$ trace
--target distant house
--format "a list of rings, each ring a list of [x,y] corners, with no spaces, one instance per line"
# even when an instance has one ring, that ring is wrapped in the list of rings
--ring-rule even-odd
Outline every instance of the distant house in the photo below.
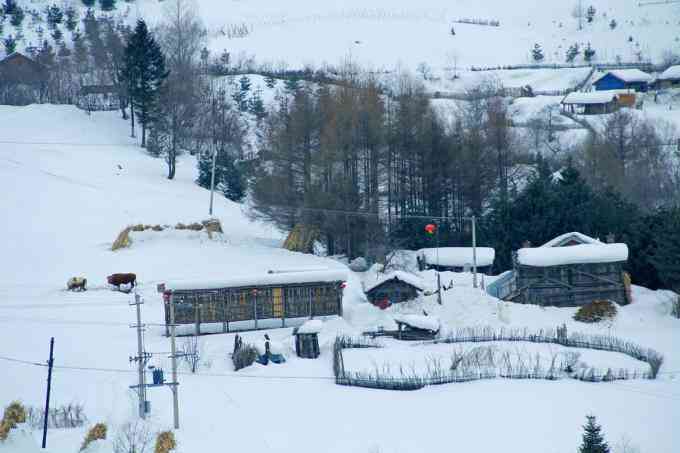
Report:
[[[447,271],[458,272],[467,271],[472,269],[475,258],[472,247],[442,247],[438,248],[428,248],[420,249],[417,253],[418,266],[421,271],[431,269],[442,271]],[[486,273],[490,271],[495,259],[495,249],[487,247],[476,247],[476,266],[478,272]]]
[[[612,70],[607,72],[595,80],[593,83],[597,91],[631,89],[640,92],[646,92],[652,79],[650,75],[638,69],[624,69],[620,70]]]
[[[36,62],[30,58],[18,52],[14,52],[0,60],[0,104],[19,105],[25,105],[42,101],[46,93],[48,77],[48,71],[44,66]]]
[[[680,87],[680,65],[675,65],[670,67],[657,77],[656,86],[657,88],[662,89],[667,88]]]
[[[628,303],[628,299],[623,267],[628,258],[628,247],[621,243],[613,243],[613,237],[608,237],[608,244],[580,233],[574,232],[557,237],[540,247],[523,247],[514,254],[514,292],[505,298],[516,302],[550,306],[580,306],[596,300],[610,300],[622,305]]]
[[[615,91],[597,91],[595,92],[573,92],[568,94],[562,99],[561,103],[563,111],[587,115],[604,114],[611,113],[619,109],[619,99],[620,95]]]
[[[383,309],[393,304],[400,303],[415,299],[428,288],[424,281],[415,275],[400,271],[396,271],[379,278],[374,282],[367,284],[365,288],[365,292],[369,301],[374,305],[378,306]]]

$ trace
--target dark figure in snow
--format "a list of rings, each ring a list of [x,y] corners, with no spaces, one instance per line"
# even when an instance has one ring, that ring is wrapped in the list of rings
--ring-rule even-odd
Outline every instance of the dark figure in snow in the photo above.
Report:
[[[451,35],[455,36],[456,35],[453,25],[450,30]]]
[[[115,286],[118,291],[120,291],[120,285],[125,284],[130,284],[133,289],[136,285],[136,275],[133,273],[118,273],[107,276],[107,282],[112,285]]]
[[[233,354],[235,354],[241,349],[242,345],[242,339],[237,333],[234,338],[234,345]]]

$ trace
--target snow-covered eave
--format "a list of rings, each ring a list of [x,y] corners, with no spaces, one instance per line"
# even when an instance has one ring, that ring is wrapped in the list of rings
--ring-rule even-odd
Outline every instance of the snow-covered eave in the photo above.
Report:
[[[628,248],[626,244],[619,243],[617,244],[586,244],[564,247],[549,247],[525,248],[517,250],[517,261],[519,265],[533,267],[547,267],[567,265],[588,264],[622,263],[627,261],[629,253]]]
[[[406,273],[401,271],[396,271],[386,275],[383,277],[365,286],[364,291],[369,292],[390,281],[401,281],[413,287],[422,292],[428,290],[427,286],[423,280],[415,275]]]
[[[464,267],[473,265],[473,247],[441,247],[439,248],[426,248],[418,250],[417,254],[426,264],[450,267]],[[481,267],[492,266],[495,259],[495,249],[488,247],[476,247],[476,266]]]
[[[606,72],[600,76],[595,78],[592,83],[596,83],[604,78],[608,75],[611,75],[616,78],[624,82],[629,83],[634,83],[651,82],[652,76],[638,69],[624,69],[622,70],[611,70]]]
[[[572,237],[577,239],[581,242],[585,244],[604,244],[597,239],[584,234],[579,232],[569,232],[556,237],[547,242],[539,247],[553,247],[557,245],[567,239]]]
[[[327,283],[342,282],[347,279],[347,272],[342,270],[329,270],[327,271],[317,271],[274,273],[247,275],[230,277],[226,279],[206,280],[184,280],[168,282],[165,285],[166,291],[212,290],[227,288],[253,287],[318,283]]]

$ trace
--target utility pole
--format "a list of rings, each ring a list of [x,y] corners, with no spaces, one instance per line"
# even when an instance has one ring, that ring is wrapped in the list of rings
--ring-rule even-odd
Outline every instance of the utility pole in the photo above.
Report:
[[[137,390],[139,398],[139,418],[146,419],[146,396],[145,373],[145,365],[149,355],[144,352],[143,339],[143,334],[142,334],[144,326],[141,321],[141,305],[144,303],[138,293],[135,293],[135,302],[130,304],[136,306],[136,315],[137,321],[136,325],[130,326],[137,329],[138,352],[136,357],[131,357],[129,361],[135,361],[138,365],[138,386]]]
[[[52,337],[50,341],[50,352],[48,364],[48,376],[47,385],[46,400],[44,414],[43,432],[42,443],[42,449],[46,449],[47,432],[49,416],[49,407],[51,388],[51,382],[53,366],[54,337]]]
[[[179,429],[179,414],[178,391],[177,361],[176,344],[176,335],[175,314],[174,297],[171,293],[169,302],[170,306],[171,351],[172,369],[172,380],[171,387],[173,394],[173,407],[174,429]]]
[[[579,0],[578,7],[579,28],[579,30],[582,30],[582,23],[583,15],[582,0]]]
[[[436,227],[436,250],[437,272],[437,288],[438,286],[437,295],[437,300],[439,305],[442,305],[441,286],[440,272],[439,259],[439,225],[435,223]]]
[[[471,219],[472,225],[472,236],[473,258],[473,287],[477,289],[477,266],[476,243],[476,217],[473,215]]]
[[[211,216],[212,218],[213,212],[213,206],[214,192],[215,178],[216,164],[217,148],[216,146],[213,152],[212,167],[211,178],[210,199],[209,216]]]

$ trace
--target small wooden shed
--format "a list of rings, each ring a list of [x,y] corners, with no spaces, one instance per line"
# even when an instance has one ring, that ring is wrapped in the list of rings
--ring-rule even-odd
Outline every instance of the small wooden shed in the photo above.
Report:
[[[671,88],[680,87],[680,65],[675,65],[670,67],[660,74],[657,78],[656,83],[656,87],[659,89],[664,89]]]
[[[420,294],[426,290],[426,284],[421,278],[415,275],[400,271],[396,271],[385,275],[370,283],[365,288],[365,292],[369,301],[380,308],[384,309],[393,304],[400,303],[416,299]]]
[[[402,340],[429,340],[434,338],[440,332],[441,324],[437,317],[411,314],[395,315],[394,320],[398,328],[396,338]]]
[[[314,359],[320,356],[320,349],[318,337],[319,332],[323,329],[323,323],[319,320],[309,320],[299,327],[294,329],[293,334],[295,338],[295,348],[297,357]]]
[[[533,248],[527,247],[518,250],[514,256],[514,265],[515,291],[508,299],[518,302],[549,306],[580,306],[596,300],[610,300],[622,305],[628,303],[623,267],[628,257],[628,249],[625,243],[604,243],[579,233],[569,233],[546,243],[540,247]]]
[[[573,92],[566,95],[561,101],[562,109],[567,112],[574,114],[594,115],[612,113],[619,109],[619,98],[620,94],[616,91],[597,91],[595,92]]]

